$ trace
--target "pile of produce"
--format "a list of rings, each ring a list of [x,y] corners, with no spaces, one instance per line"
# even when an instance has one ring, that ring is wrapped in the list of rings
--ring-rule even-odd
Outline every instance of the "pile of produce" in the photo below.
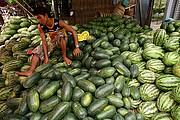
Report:
[[[175,20],[177,21],[172,21],[168,23],[167,22],[163,22],[160,27],[162,29],[166,30],[167,34],[170,36],[179,36],[180,32],[180,20]]]
[[[67,47],[67,56],[74,61],[69,67],[62,61],[61,54],[61,50],[57,49],[50,55],[50,63],[46,64],[39,63],[33,74],[28,77],[19,76],[14,72],[28,70],[31,64],[32,56],[27,54],[27,51],[32,49],[41,43],[41,41],[37,27],[37,21],[32,18],[28,19],[24,17],[13,18],[2,29],[0,40],[1,45],[0,52],[1,73],[0,78],[0,118],[7,120],[15,119],[20,120],[94,120],[180,120],[180,52],[179,54],[180,43],[179,34],[174,34],[170,33],[164,29],[160,28],[155,31],[147,27],[142,28],[138,23],[131,19],[123,18],[119,18],[119,16],[113,16],[109,17],[100,17],[93,20],[86,24],[71,26],[77,29],[80,41],[79,43],[81,51],[81,55],[77,57],[72,55],[73,47],[73,38],[69,33],[69,43]]]
[[[153,11],[152,20],[154,21],[163,20],[164,15],[166,6],[167,2],[166,4],[167,0],[160,0],[162,1],[155,0],[154,3],[153,7]]]

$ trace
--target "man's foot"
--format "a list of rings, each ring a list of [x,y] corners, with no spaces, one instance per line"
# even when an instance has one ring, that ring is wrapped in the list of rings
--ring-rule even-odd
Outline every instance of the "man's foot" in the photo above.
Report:
[[[69,58],[65,57],[63,57],[64,62],[68,65],[71,65],[72,63],[72,62]]]
[[[26,72],[16,72],[16,74],[24,76],[29,76],[34,72],[28,71],[24,71]]]

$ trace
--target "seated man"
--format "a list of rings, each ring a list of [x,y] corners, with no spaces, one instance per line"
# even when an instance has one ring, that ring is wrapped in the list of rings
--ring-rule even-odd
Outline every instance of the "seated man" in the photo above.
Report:
[[[74,43],[75,47],[73,51],[73,55],[76,56],[80,55],[80,51],[78,43],[77,32],[70,26],[60,19],[51,18],[49,12],[43,7],[39,7],[34,9],[34,14],[40,24],[38,25],[38,29],[40,33],[40,36],[42,40],[42,45],[41,45],[37,47],[32,51],[33,55],[32,62],[31,66],[29,70],[24,72],[15,72],[19,75],[22,75],[27,76],[31,75],[34,71],[40,59],[42,61],[45,63],[48,63],[49,61],[48,55],[50,54],[55,47],[61,47],[62,51],[62,55],[64,62],[68,65],[69,65],[73,62],[66,56],[66,47],[67,37],[66,30],[72,33],[74,39]],[[45,33],[48,33],[51,39],[50,41],[46,42]]]

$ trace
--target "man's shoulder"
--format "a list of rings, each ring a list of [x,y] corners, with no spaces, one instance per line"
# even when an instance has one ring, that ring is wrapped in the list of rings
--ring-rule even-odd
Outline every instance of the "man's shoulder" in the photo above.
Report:
[[[41,29],[45,32],[47,32],[48,29],[46,25],[40,24]]]
[[[63,19],[59,18],[54,18],[55,23],[57,20],[57,22]]]
[[[44,29],[46,26],[42,24],[39,24],[42,29]]]

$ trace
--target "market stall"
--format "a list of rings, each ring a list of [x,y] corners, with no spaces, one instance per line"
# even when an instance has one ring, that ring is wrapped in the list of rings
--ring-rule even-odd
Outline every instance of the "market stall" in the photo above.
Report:
[[[97,16],[93,16],[98,12],[111,13],[114,7],[109,8],[110,1],[104,0],[104,2],[108,6],[100,5],[104,3],[98,3],[98,5],[89,0],[85,2],[76,3],[75,19],[79,24],[69,24],[77,31],[78,35],[79,47],[81,51],[81,55],[77,57],[73,56],[73,38],[69,32],[68,35],[67,57],[74,61],[69,66],[63,62],[61,50],[57,49],[50,56],[50,63],[45,64],[39,63],[34,73],[27,77],[18,75],[17,76],[16,71],[24,71],[28,70],[31,64],[32,55],[27,54],[28,51],[33,49],[41,43],[41,38],[37,26],[38,22],[34,17],[16,16],[11,17],[3,26],[0,35],[0,119],[5,120],[11,120],[15,119],[20,120],[97,120],[180,120],[180,29],[180,20],[172,21],[168,23],[164,21],[156,31],[147,26],[142,27],[138,22],[131,18],[123,17],[119,15]],[[95,7],[94,11],[90,11],[90,2]],[[47,35],[46,40],[50,39]],[[78,4],[84,4],[79,7]]]

